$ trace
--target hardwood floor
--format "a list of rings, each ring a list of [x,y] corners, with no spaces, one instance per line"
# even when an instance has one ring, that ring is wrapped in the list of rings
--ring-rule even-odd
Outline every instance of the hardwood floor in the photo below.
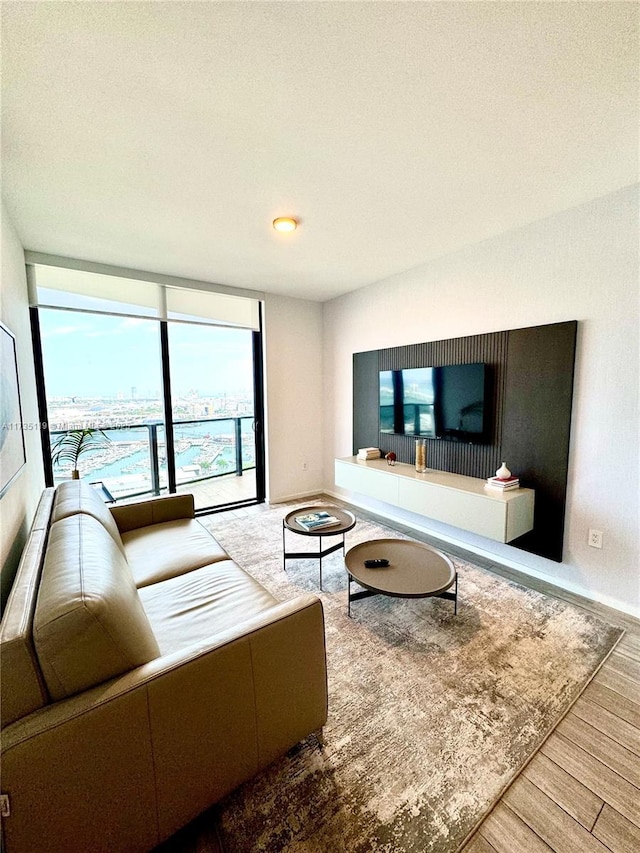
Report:
[[[192,493],[194,496],[196,511],[204,508],[239,501],[255,499],[257,489],[256,484],[255,469],[251,469],[244,472],[243,476],[239,477],[233,473],[177,487],[177,493]]]

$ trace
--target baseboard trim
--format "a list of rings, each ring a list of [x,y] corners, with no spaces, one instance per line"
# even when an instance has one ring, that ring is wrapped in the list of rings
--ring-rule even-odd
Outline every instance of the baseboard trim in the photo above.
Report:
[[[270,506],[289,502],[296,502],[306,500],[310,498],[321,498],[325,494],[330,494],[317,489],[316,490],[288,495],[273,497],[274,496],[269,496],[266,501]],[[334,497],[338,497],[336,494]]]

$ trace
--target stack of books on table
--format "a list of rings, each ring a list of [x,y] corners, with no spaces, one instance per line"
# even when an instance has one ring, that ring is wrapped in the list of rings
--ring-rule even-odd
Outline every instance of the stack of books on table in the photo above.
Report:
[[[507,478],[499,478],[494,476],[487,479],[485,486],[485,488],[493,489],[497,491],[506,491],[519,488],[520,484],[519,477],[511,476]]]
[[[368,447],[366,448],[361,448],[358,450],[357,457],[359,459],[366,460],[380,458],[381,456],[381,452],[379,448],[373,447]]]
[[[341,523],[339,519],[331,515],[325,511],[319,511],[300,515],[295,517],[295,521],[306,530],[310,531],[338,525]]]

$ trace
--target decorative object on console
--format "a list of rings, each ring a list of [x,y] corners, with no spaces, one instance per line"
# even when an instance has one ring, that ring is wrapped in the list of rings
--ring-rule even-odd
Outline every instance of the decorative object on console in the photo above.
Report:
[[[381,451],[376,447],[368,447],[366,448],[361,448],[358,450],[357,457],[359,459],[367,460],[372,459],[376,459],[381,457]]]
[[[491,477],[486,480],[485,488],[503,492],[520,488],[520,482],[518,477],[512,476],[508,478]]]
[[[396,453],[392,451],[389,451],[385,456],[386,461],[387,459],[387,464],[391,466],[395,465],[396,459]]]
[[[426,457],[426,440],[421,438],[415,440],[415,468],[418,473],[423,473],[427,470]]]
[[[508,480],[511,476],[511,472],[507,467],[505,462],[502,462],[501,466],[496,470],[495,477],[500,480]]]
[[[504,461],[496,471],[495,476],[488,478],[484,488],[494,489],[500,491],[510,490],[519,488],[520,484],[519,478],[513,475]]]

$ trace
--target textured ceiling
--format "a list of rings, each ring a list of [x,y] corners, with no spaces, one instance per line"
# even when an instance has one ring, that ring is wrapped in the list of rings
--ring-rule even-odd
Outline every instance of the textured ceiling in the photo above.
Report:
[[[634,3],[522,2],[83,2],[3,2],[3,185],[7,208],[25,247],[29,249],[318,300],[330,298],[477,242],[638,181],[638,5]],[[278,235],[269,224],[276,215],[295,215],[302,224],[294,235]]]

